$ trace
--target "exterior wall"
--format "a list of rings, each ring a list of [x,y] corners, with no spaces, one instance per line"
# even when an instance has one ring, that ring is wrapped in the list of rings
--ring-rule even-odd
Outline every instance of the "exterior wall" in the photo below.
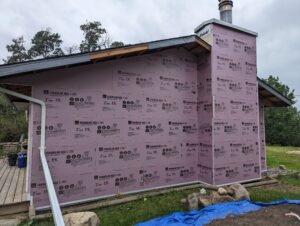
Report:
[[[183,50],[172,50],[154,54],[66,69],[54,70],[9,80],[14,83],[32,84],[32,96],[45,101],[47,105],[46,152],[47,158],[59,199],[61,203],[97,198],[104,196],[184,183],[199,181],[198,148],[199,150],[198,131],[198,109],[197,69],[198,59],[190,53]],[[40,134],[40,108],[34,105],[31,112],[32,116],[32,157],[30,190],[36,207],[43,207],[49,205],[47,192],[39,156]],[[203,177],[208,178],[205,168],[201,168]]]
[[[261,169],[262,171],[266,171],[267,169],[266,154],[266,150],[265,133],[265,125],[264,108],[264,102],[261,96],[259,99],[259,123],[260,141],[260,147],[261,165]]]
[[[198,132],[199,136],[198,140],[199,144],[198,165],[199,180],[206,183],[213,184],[213,163],[212,140],[212,127],[213,105],[212,91],[211,68],[211,54],[209,54],[199,57],[198,64]]]
[[[213,122],[214,176],[214,184],[220,185],[240,181],[252,180],[260,177],[260,162],[259,143],[258,120],[258,99],[256,60],[256,39],[255,37],[214,24],[212,28],[213,41],[212,46],[212,91],[214,107]]]
[[[64,203],[97,198],[123,193],[198,181],[218,185],[251,180],[260,178],[261,169],[265,169],[264,130],[262,105],[258,106],[258,94],[256,78],[256,41],[255,37],[214,25],[208,25],[205,34],[212,43],[212,52],[198,58],[186,51],[178,49],[164,51],[158,54],[152,54],[71,68],[55,70],[9,79],[5,82],[32,86],[33,96],[46,102],[47,112],[46,154],[60,202]],[[30,143],[30,190],[36,207],[44,207],[49,205],[48,197],[39,157],[40,129],[40,108],[32,104],[31,108]]]

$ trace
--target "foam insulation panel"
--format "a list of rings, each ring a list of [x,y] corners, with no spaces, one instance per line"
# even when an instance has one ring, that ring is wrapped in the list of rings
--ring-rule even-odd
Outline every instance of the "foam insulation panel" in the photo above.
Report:
[[[32,86],[32,96],[45,101],[47,106],[46,139],[46,155],[60,203],[68,203],[101,198],[119,193],[131,192],[195,182],[201,182],[218,185],[257,179],[265,165],[263,107],[258,105],[258,98],[256,76],[256,41],[255,37],[216,25],[208,25],[205,34],[212,45],[212,52],[197,57],[183,49],[174,49],[151,54],[70,68],[52,70],[22,77],[8,79],[10,83],[26,84]],[[40,108],[33,104],[30,109],[29,159],[30,189],[35,207],[40,208],[50,206],[39,156],[40,134]]]

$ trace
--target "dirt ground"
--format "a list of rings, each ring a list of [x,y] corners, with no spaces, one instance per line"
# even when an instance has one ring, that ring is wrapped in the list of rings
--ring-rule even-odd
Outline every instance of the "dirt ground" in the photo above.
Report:
[[[300,226],[300,221],[295,217],[289,216],[285,216],[286,213],[293,212],[299,215],[300,213],[300,205],[282,204],[284,205],[276,205],[269,207],[262,208],[261,210],[255,212],[251,212],[241,216],[228,216],[226,219],[216,220],[211,223],[205,226],[296,226]]]

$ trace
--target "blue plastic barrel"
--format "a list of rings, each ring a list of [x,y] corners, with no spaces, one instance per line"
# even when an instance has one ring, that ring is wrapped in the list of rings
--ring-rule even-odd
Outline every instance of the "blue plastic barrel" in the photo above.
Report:
[[[18,155],[17,164],[18,168],[26,168],[27,164],[27,154],[23,152],[20,152]]]

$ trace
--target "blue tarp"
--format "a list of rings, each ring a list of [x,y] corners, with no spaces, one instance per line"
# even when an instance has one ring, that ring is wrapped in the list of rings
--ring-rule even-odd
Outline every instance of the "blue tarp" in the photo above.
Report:
[[[207,207],[198,211],[194,210],[188,213],[178,212],[172,214],[164,217],[158,218],[142,223],[137,224],[134,226],[201,226],[209,223],[214,220],[219,219],[226,218],[227,214],[241,215],[249,212],[256,211],[264,207],[272,205],[285,204],[296,204],[300,205],[300,200],[281,200],[279,201],[271,202],[267,203],[246,201],[235,202],[223,203],[218,204]]]

